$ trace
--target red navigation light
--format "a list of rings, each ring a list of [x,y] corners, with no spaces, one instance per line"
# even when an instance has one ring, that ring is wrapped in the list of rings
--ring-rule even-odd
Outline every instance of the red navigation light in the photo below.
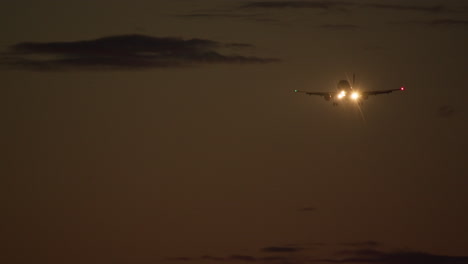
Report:
[[[405,90],[405,87],[400,87],[400,90],[403,91]]]

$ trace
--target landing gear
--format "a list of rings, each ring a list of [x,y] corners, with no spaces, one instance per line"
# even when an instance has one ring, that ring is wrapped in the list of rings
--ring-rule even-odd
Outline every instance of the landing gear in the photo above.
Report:
[[[333,102],[333,106],[338,106],[338,103],[337,102]]]

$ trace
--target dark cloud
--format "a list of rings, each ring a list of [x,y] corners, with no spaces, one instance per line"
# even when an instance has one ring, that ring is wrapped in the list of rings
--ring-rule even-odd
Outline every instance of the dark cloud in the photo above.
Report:
[[[455,26],[468,27],[468,20],[464,20],[448,19],[435,19],[425,23],[426,25],[433,26]]]
[[[350,5],[350,3],[343,2],[325,1],[259,1],[257,2],[250,2],[245,4],[240,7],[243,8],[273,8],[277,9],[290,8],[300,8],[321,9],[325,10],[329,9],[344,5]]]
[[[194,260],[193,258],[185,257],[176,257],[172,258],[168,258],[167,260],[172,261],[190,261]]]
[[[229,43],[231,44],[226,44],[227,47],[234,48],[253,48],[254,46],[250,44],[242,43]]]
[[[267,14],[247,14],[225,13],[219,13],[213,12],[215,13],[197,13],[178,15],[176,16],[179,17],[189,19],[242,19],[242,20],[258,22],[271,23],[279,22],[279,20],[274,18],[269,17]]]
[[[447,12],[451,11],[445,6],[441,5],[413,5],[391,4],[367,3],[362,3],[362,4],[350,2],[338,1],[256,1],[252,2],[249,2],[241,6],[241,8],[259,8],[280,9],[289,8],[306,9],[304,8],[315,9],[327,10],[336,9],[343,10],[347,7],[362,7],[367,8],[382,9],[402,11],[414,11],[423,12],[438,13]]]
[[[320,26],[321,28],[333,30],[354,30],[360,28],[359,26],[351,24],[325,24]]]
[[[204,255],[204,256],[192,258],[188,257],[181,257],[167,258],[166,260],[170,261],[179,262],[204,261],[228,262],[259,262],[266,263],[264,262],[279,263],[277,262],[284,263],[289,262],[294,259],[290,257],[276,256],[256,257],[248,255],[242,255],[236,254],[226,257],[217,257],[209,255]],[[283,253],[288,253],[285,251],[280,251]]]
[[[350,257],[342,259],[317,259],[314,261],[338,263],[366,263],[389,264],[468,264],[468,256],[459,256],[437,255],[428,253],[412,251],[405,251],[385,252],[377,250],[366,249],[366,250],[349,251],[348,253]]]
[[[302,248],[292,247],[278,247],[275,246],[271,247],[266,247],[261,249],[261,251],[265,252],[274,253],[288,253],[297,252],[302,250]]]
[[[359,249],[355,250],[343,251],[336,252],[335,256],[344,256],[341,258],[317,258],[302,256],[276,256],[258,257],[247,255],[232,255],[228,257],[223,257],[203,256],[199,258],[189,258],[183,257],[170,259],[170,260],[183,262],[195,260],[200,260],[224,262],[240,262],[281,263],[352,263],[387,264],[468,264],[468,256],[459,256],[439,255],[415,251],[398,251],[388,252],[372,249]],[[348,244],[359,246],[367,244],[378,244],[377,242],[371,241],[364,242],[350,243]],[[287,251],[275,251],[273,252],[288,253]],[[274,248],[280,249],[280,247],[269,247]]]
[[[282,10],[285,9],[309,9],[325,11],[349,12],[351,8],[362,8],[383,10],[434,13],[447,13],[460,12],[460,10],[453,9],[443,5],[417,5],[374,3],[361,3],[355,2],[334,0],[326,1],[308,1],[304,0],[294,1],[278,0],[280,1],[249,1],[244,3],[233,9],[229,9],[221,12],[217,11],[207,11],[196,13],[177,15],[178,17],[194,19],[202,19],[225,18],[251,20],[249,21],[274,23],[282,21],[280,19],[271,17],[271,12],[259,12],[259,10],[274,9]],[[354,30],[361,27],[351,24],[324,24],[319,27],[332,30]]]
[[[397,10],[402,11],[413,11],[426,12],[439,13],[444,12],[449,10],[445,7],[446,6],[440,5],[425,6],[415,5],[411,5],[389,4],[373,4],[367,3],[369,4],[363,4],[360,6],[367,7],[381,9]]]
[[[232,260],[236,260],[240,261],[253,262],[258,260],[258,259],[252,256],[244,255],[232,255],[227,259]]]
[[[303,212],[310,212],[315,211],[318,209],[314,207],[304,207],[299,209],[298,210],[298,211]]]
[[[225,260],[225,258],[212,256],[208,255],[205,255],[203,256],[199,259],[206,260],[217,261],[221,261]]]
[[[267,262],[276,262],[287,263],[291,263],[292,258],[277,256],[269,256],[267,257],[261,258],[262,261]]]
[[[187,14],[177,15],[177,17],[188,18],[250,18],[258,16],[255,14],[243,14],[223,13],[193,13],[191,14]]]
[[[293,263],[294,260],[297,260],[293,257],[275,256],[257,257],[246,255],[233,255],[229,257],[221,260],[229,261],[233,261],[252,262],[256,262],[265,263],[269,262],[274,263]],[[283,251],[282,253],[288,253]],[[219,258],[218,261],[220,260]]]
[[[448,118],[453,116],[455,112],[455,110],[452,106],[448,105],[444,105],[439,107],[437,112],[439,116],[444,118]]]
[[[163,37],[154,37],[142,35],[123,35],[100,38],[92,40],[69,42],[49,42],[45,43],[31,42],[20,43],[10,47],[10,51],[4,55],[0,62],[3,67],[36,70],[68,70],[91,69],[141,69],[167,67],[180,67],[204,64],[226,63],[233,64],[268,63],[278,61],[277,59],[255,57],[222,53],[232,52],[232,48],[253,47],[249,44],[237,43],[225,44],[210,40],[200,39],[187,39]]]

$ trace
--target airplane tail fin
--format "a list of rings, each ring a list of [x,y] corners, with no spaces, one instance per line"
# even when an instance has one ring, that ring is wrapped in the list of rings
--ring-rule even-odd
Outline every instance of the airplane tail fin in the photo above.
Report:
[[[355,73],[353,73],[352,83],[347,73],[345,71],[346,80],[347,78],[348,83],[350,83],[352,89],[353,87],[354,89],[355,83]]]

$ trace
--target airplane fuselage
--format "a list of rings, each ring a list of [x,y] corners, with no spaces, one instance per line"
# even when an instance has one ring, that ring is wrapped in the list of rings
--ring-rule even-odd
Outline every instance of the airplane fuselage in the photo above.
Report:
[[[340,80],[337,85],[337,89],[338,91],[335,96],[332,97],[334,98],[329,98],[333,100],[333,104],[337,106],[338,102],[342,102],[348,99],[351,99],[352,101],[360,103],[361,101],[360,95],[355,90],[354,92],[353,88],[347,80]]]
[[[341,91],[350,92],[351,92],[352,88],[350,84],[347,80],[340,80],[337,85],[337,89],[341,92]]]

